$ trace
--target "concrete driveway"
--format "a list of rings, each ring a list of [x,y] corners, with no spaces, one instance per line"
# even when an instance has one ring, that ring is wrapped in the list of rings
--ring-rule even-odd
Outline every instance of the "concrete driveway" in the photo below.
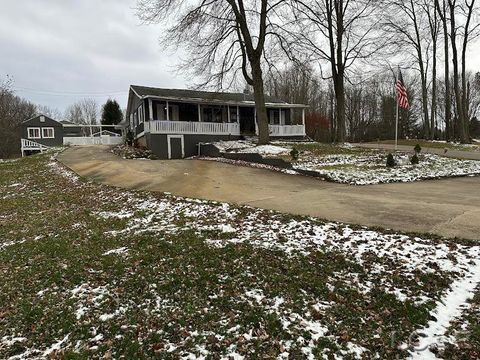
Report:
[[[409,183],[387,184],[358,187],[340,184],[331,183],[308,177],[289,175],[267,170],[236,166],[212,161],[192,160],[128,160],[122,159],[109,152],[109,148],[102,146],[71,147],[57,157],[61,162],[82,176],[89,177],[103,183],[124,188],[166,192],[181,196],[214,200],[246,205],[300,215],[309,215],[334,221],[393,229],[408,232],[427,232],[446,237],[456,237],[480,240],[480,177],[472,177]]]

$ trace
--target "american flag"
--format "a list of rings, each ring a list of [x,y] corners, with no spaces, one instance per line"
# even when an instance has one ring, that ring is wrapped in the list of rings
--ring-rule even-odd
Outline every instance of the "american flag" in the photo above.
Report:
[[[399,69],[398,76],[395,87],[397,95],[397,99],[399,107],[409,111],[410,108],[407,90],[404,83],[402,74],[400,70]]]

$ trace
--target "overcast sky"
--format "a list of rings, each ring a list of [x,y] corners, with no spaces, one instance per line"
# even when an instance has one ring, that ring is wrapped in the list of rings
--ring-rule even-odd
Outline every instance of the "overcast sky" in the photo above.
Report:
[[[135,0],[83,0],[79,1],[67,0],[22,0],[10,1],[2,0],[0,15],[0,80],[7,74],[13,77],[15,90],[17,94],[39,104],[57,108],[62,111],[71,103],[83,97],[93,97],[101,104],[110,96],[118,100],[122,107],[126,107],[126,100],[129,84],[135,84],[163,87],[185,87],[190,83],[174,72],[175,56],[164,53],[158,43],[161,29],[157,26],[141,25],[134,12]]]
[[[0,15],[0,80],[7,74],[13,77],[16,93],[36,103],[56,108],[62,111],[70,104],[84,97],[94,97],[101,105],[109,96],[117,99],[122,107],[126,107],[126,100],[129,84],[164,87],[186,87],[193,83],[174,72],[178,55],[164,52],[157,42],[162,32],[159,26],[141,25],[135,14],[135,0],[2,0]],[[469,68],[476,71],[480,71],[480,50],[478,43],[470,47]]]

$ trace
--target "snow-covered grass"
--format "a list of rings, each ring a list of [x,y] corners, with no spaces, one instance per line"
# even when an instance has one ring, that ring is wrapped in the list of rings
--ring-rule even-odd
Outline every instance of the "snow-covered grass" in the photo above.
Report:
[[[77,358],[173,358],[188,359],[217,357],[222,359],[279,358],[376,358],[389,359],[409,357],[415,348],[403,349],[413,331],[456,326],[460,318],[474,337],[477,318],[461,311],[479,280],[476,271],[480,265],[480,246],[471,242],[435,239],[385,232],[251,208],[144,192],[126,191],[89,182],[75,176],[47,155],[39,155],[16,162],[0,164],[0,196],[2,203],[0,236],[0,357],[13,359],[50,357]],[[457,337],[445,331],[457,355],[471,354],[456,346]],[[445,317],[431,318],[442,311],[442,304],[454,304]]]
[[[413,148],[417,144],[424,148],[435,148],[451,150],[470,151],[480,151],[480,146],[474,139],[472,144],[464,144],[453,142],[447,142],[443,140],[433,140],[411,139],[406,140],[402,139],[398,141],[399,145],[411,146]],[[391,145],[395,143],[394,140],[386,140],[378,142],[371,142],[377,144],[389,144]]]
[[[331,181],[355,185],[366,185],[395,182],[409,182],[421,180],[474,175],[480,175],[480,161],[452,159],[431,154],[423,154],[419,155],[420,162],[417,166],[410,163],[411,154],[403,153],[396,153],[395,158],[398,165],[393,168],[386,168],[386,152],[371,152],[363,155],[344,154],[340,155],[328,155],[321,157],[306,155],[301,157],[300,161],[294,164],[294,169],[302,169],[316,172]]]
[[[215,142],[214,145],[222,152],[247,153],[253,153],[267,156],[284,155],[288,155],[291,150],[289,148],[276,145],[262,145],[258,146],[253,143],[249,141],[243,140],[238,140],[234,141],[223,141]]]
[[[301,153],[297,162],[292,160],[292,170],[287,171],[291,174],[299,174],[298,169],[316,173],[320,178],[335,182],[353,185],[367,185],[396,182],[410,182],[422,180],[452,177],[480,175],[480,161],[454,159],[431,154],[419,154],[420,162],[417,166],[409,163],[413,153],[399,152],[395,153],[397,167],[391,168],[386,167],[386,158],[389,152],[377,150],[371,150],[355,147],[350,144],[338,146],[315,143],[298,143],[276,142],[272,145],[257,146],[247,141],[225,141],[214,144],[223,152],[248,153],[256,153],[266,157],[280,157],[285,160],[289,160],[290,151],[295,147]],[[230,163],[240,165],[250,165],[240,161],[229,160]],[[277,169],[270,166],[264,166],[269,169],[286,172],[284,169]],[[216,161],[224,161],[217,158]]]

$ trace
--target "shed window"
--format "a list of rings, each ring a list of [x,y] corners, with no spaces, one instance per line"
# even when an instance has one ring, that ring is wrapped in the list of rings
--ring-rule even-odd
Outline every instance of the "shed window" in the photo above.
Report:
[[[42,137],[45,138],[54,138],[54,128],[52,127],[44,127],[46,128],[42,128]]]
[[[40,132],[40,128],[27,128],[27,132],[29,140],[30,139],[37,139],[41,138]]]

